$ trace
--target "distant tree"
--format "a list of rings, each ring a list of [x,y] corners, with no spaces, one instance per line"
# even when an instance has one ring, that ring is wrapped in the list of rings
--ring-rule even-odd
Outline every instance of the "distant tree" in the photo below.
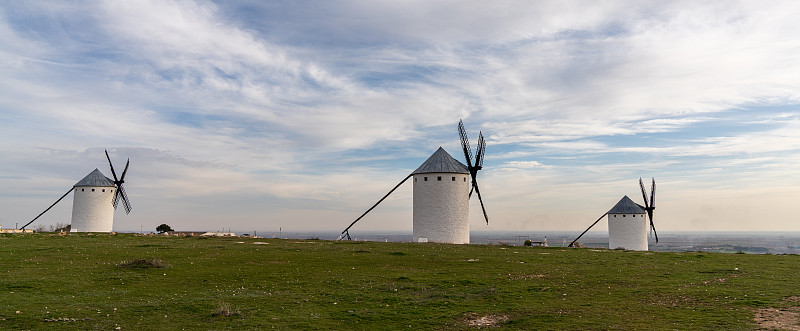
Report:
[[[530,240],[525,240],[524,242],[524,246],[532,246],[532,241]]]
[[[174,231],[169,225],[165,224],[162,224],[156,227],[156,231],[160,234],[161,233]]]
[[[70,232],[71,228],[71,224],[56,223],[54,231],[57,232]]]

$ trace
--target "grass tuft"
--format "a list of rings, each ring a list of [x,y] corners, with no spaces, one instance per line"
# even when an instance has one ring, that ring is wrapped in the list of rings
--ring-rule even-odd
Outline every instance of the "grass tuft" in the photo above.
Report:
[[[215,310],[212,315],[215,316],[225,316],[223,317],[240,316],[242,311],[237,307],[234,306],[229,303],[225,302],[220,302]]]
[[[136,259],[122,262],[116,265],[121,268],[139,268],[143,269],[152,268],[162,268],[170,266],[157,257],[152,259]]]

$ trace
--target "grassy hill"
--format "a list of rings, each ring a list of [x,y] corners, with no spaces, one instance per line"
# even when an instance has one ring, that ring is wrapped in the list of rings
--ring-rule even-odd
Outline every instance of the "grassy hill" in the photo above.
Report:
[[[666,253],[486,245],[460,245],[297,240],[144,236],[129,234],[32,234],[24,235],[0,235],[0,329],[102,329],[106,330],[199,329],[469,329],[490,326],[513,329],[752,329],[760,326],[796,328],[800,302],[800,256],[729,254],[689,252]]]

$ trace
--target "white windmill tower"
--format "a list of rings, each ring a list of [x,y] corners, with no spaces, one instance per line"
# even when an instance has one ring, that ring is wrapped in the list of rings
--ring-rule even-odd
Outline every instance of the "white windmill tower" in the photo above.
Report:
[[[648,226],[645,218],[646,212],[642,207],[635,203],[629,197],[624,196],[612,209],[607,212],[608,219],[609,249],[615,249],[620,248],[630,250],[635,250],[644,251],[648,250],[647,230]]]
[[[71,192],[75,190],[71,223],[71,232],[112,232],[114,212],[121,198],[126,213],[130,213],[131,205],[123,186],[124,180],[129,164],[129,159],[122,173],[118,180],[110,159],[106,150],[106,154],[114,180],[108,178],[97,169],[91,172],[77,183],[66,193],[48,208],[22,227],[23,229],[32,223],[59,202]]]
[[[481,132],[479,136],[478,147],[475,158],[475,166],[472,165],[472,153],[461,120],[458,127],[467,162],[466,166],[455,159],[441,147],[434,153],[414,171],[405,178],[375,204],[343,230],[340,239],[351,239],[349,232],[350,228],[385,199],[409,178],[414,177],[413,200],[413,242],[430,242],[464,244],[469,244],[469,200],[472,193],[471,186],[478,195],[485,219],[488,225],[488,219],[476,180],[477,171],[482,169],[483,157],[485,150],[485,142]],[[472,178],[471,184],[468,177]]]
[[[658,242],[657,232],[656,232],[653,221],[653,212],[655,208],[655,179],[652,180],[651,195],[649,201],[647,197],[646,190],[640,177],[639,181],[645,204],[644,206],[635,203],[628,196],[624,196],[617,204],[604,214],[572,242],[568,247],[573,247],[579,238],[606,216],[608,216],[609,246],[610,249],[622,248],[629,250],[648,251],[648,239],[647,235],[648,225],[647,218],[649,218],[649,226],[652,230],[654,234],[656,242]]]
[[[114,181],[108,178],[96,169],[74,185],[74,194],[71,225],[71,232],[111,232],[113,227],[114,208],[113,204],[113,200],[115,196],[115,188]]]
[[[440,148],[411,174],[414,178],[413,189],[413,242],[430,242],[465,244],[469,243],[469,186],[468,177],[469,173],[468,168],[448,154],[443,148]]]

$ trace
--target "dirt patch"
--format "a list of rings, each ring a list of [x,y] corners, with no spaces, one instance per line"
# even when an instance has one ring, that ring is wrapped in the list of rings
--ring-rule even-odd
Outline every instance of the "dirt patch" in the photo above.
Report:
[[[790,307],[788,308],[765,308],[756,310],[754,320],[759,329],[766,330],[787,330],[800,331],[800,307]]]
[[[482,315],[475,313],[469,313],[464,315],[465,317],[465,325],[472,327],[494,327],[498,326],[503,323],[507,322],[510,318],[506,315],[492,314],[486,315]]]
[[[771,307],[759,309],[755,311],[754,321],[760,330],[793,330],[800,331],[800,307],[796,306],[782,308],[780,307]],[[793,303],[800,302],[800,296],[791,296],[783,299],[783,302],[788,303]]]

